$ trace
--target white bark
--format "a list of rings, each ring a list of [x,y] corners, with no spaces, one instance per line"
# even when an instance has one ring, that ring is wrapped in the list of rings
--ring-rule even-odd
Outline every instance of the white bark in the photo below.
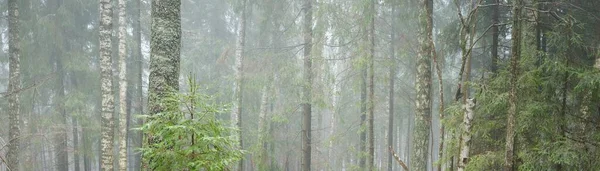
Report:
[[[112,52],[111,47],[112,14],[112,9],[111,0],[101,0],[100,3],[100,56],[101,82],[102,105],[101,110],[102,119],[101,120],[101,135],[102,133],[101,142],[101,162],[100,164],[101,170],[108,171],[113,171],[113,145],[114,131],[113,133],[114,125],[113,117],[114,105],[114,98],[112,90],[112,83],[111,56]]]
[[[463,121],[463,127],[462,140],[460,146],[461,146],[460,157],[458,168],[458,171],[464,171],[467,164],[468,164],[469,160],[470,147],[472,122],[474,114],[474,110],[475,104],[474,99],[468,99],[467,98],[465,106],[464,104],[465,111]]]
[[[119,129],[119,170],[126,171],[127,169],[127,128],[126,99],[127,94],[126,67],[126,59],[127,55],[126,46],[126,19],[125,15],[126,11],[126,0],[119,0],[118,5],[119,15],[118,13],[119,20],[118,35],[119,65]]]

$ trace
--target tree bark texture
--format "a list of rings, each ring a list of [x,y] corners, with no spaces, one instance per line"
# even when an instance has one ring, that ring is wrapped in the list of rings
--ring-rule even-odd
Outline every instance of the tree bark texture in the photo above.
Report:
[[[471,134],[472,122],[474,115],[474,110],[475,104],[474,99],[467,99],[465,106],[464,104],[465,112],[463,120],[463,125],[462,140],[460,145],[461,147],[458,169],[458,171],[464,171],[469,161],[470,146],[471,140]]]
[[[431,38],[432,24],[432,0],[422,0],[419,9],[419,28],[418,37],[420,45],[417,60],[416,94],[416,108],[415,123],[410,164],[412,170],[427,170],[427,162],[429,147],[429,138],[431,126],[431,106],[432,108],[431,99],[431,46],[429,42]]]
[[[511,67],[510,72],[511,74],[510,79],[509,106],[507,120],[506,136],[505,155],[505,159],[504,163],[505,171],[510,171],[514,170],[514,148],[515,140],[516,132],[515,134],[517,111],[517,90],[518,68],[518,63],[520,58],[521,44],[521,23],[520,18],[522,7],[522,0],[513,0],[513,15],[512,19],[513,23],[513,27],[511,35],[512,39],[512,47],[510,67]]]
[[[104,171],[113,171],[113,160],[114,122],[113,116],[114,108],[114,97],[112,87],[112,74],[111,59],[112,51],[111,47],[112,39],[111,41],[112,21],[112,16],[113,12],[112,8],[112,0],[101,0],[100,3],[100,57],[101,81],[102,106],[101,109],[101,159],[100,168]]]
[[[148,104],[149,114],[152,115],[170,110],[176,110],[176,105],[166,100],[170,93],[177,93],[179,89],[180,57],[181,41],[181,0],[175,0],[166,1],[162,0],[153,0],[151,10],[152,15],[151,38],[150,46],[151,50],[149,84],[149,96]],[[149,144],[153,142],[153,137],[148,137]],[[151,160],[148,162],[161,162]],[[173,107],[173,109],[167,107]],[[148,165],[154,165],[150,163]]]
[[[126,114],[127,105],[126,101],[127,97],[127,88],[126,71],[127,67],[126,62],[127,55],[126,42],[126,26],[127,28],[126,19],[126,0],[118,0],[118,18],[119,22],[118,31],[118,48],[119,58],[118,62],[119,68],[119,161],[118,159],[119,166],[119,170],[127,170],[127,118],[127,112]]]
[[[19,171],[19,151],[21,127],[20,124],[20,112],[19,108],[20,104],[19,99],[19,92],[21,87],[20,72],[20,48],[19,17],[18,0],[8,0],[9,16],[8,15],[9,29],[9,83],[8,87],[9,119],[9,130],[8,151],[6,156],[8,161],[7,165],[10,170],[15,171]]]

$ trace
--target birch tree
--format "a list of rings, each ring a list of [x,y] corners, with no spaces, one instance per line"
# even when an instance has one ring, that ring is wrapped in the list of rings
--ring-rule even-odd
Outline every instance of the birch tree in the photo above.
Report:
[[[416,94],[416,106],[414,133],[410,162],[411,170],[426,170],[429,147],[429,140],[431,125],[431,110],[432,106],[431,99],[431,44],[430,44],[432,28],[432,20],[433,0],[421,0],[419,6],[419,14],[418,18],[419,24],[418,39],[420,45],[417,58]]]
[[[243,93],[243,62],[244,48],[246,40],[246,11],[247,0],[241,0],[241,9],[239,21],[238,26],[238,35],[236,43],[235,58],[235,68],[234,72],[236,81],[234,87],[234,97],[232,114],[231,115],[233,126],[238,129],[237,136],[239,143],[239,147],[243,150],[242,127],[242,115]],[[244,169],[244,157],[239,161],[238,170],[243,171]]]
[[[112,92],[112,84],[111,57],[112,51],[111,47],[112,15],[113,14],[112,7],[112,0],[101,0],[100,3],[100,51],[101,86],[102,102],[101,113],[102,117],[101,122],[101,153],[102,151],[100,167],[103,171],[113,171],[113,158],[114,122],[113,118],[114,104],[114,96]]]
[[[119,22],[118,31],[118,37],[119,69],[119,161],[119,170],[127,170],[127,112],[126,114],[127,104],[126,102],[127,98],[127,88],[126,71],[127,67],[126,62],[127,55],[126,42],[126,26],[127,28],[126,19],[126,0],[118,0],[118,11],[119,9],[118,18]]]

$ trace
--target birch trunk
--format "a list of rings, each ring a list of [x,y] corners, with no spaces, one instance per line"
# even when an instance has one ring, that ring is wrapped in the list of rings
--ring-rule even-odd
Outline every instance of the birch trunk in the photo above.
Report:
[[[118,36],[119,70],[119,135],[119,161],[118,159],[119,170],[126,171],[127,169],[127,146],[126,148],[127,140],[127,120],[126,107],[127,91],[126,68],[127,68],[126,61],[127,54],[126,47],[126,0],[118,0],[118,8],[119,12],[118,17],[119,22],[118,31]]]
[[[471,136],[472,120],[474,116],[474,111],[475,104],[474,99],[468,99],[467,98],[465,106],[464,104],[465,112],[463,120],[463,128],[461,145],[460,158],[459,157],[458,171],[463,171],[465,170],[469,160],[470,145],[471,141]]]
[[[112,92],[112,82],[111,57],[112,51],[111,47],[112,13],[113,14],[111,0],[101,0],[100,3],[100,58],[101,80],[101,92],[102,96],[101,119],[101,158],[100,169],[106,171],[113,171],[113,158],[114,122],[113,118],[114,104],[114,96]]]
[[[269,87],[270,86],[266,85],[264,87],[263,85],[261,100],[259,117],[258,126],[258,150],[259,148],[258,158],[259,160],[256,167],[259,170],[266,170],[268,169],[267,164],[268,166],[267,159],[268,159],[267,152],[267,147],[266,136],[267,134],[266,129],[267,131],[269,121],[267,112],[269,95],[268,96]]]
[[[234,72],[236,81],[234,87],[234,99],[232,107],[233,107],[231,117],[233,126],[238,129],[238,138],[240,150],[244,148],[243,143],[242,134],[242,122],[243,88],[243,60],[244,50],[246,35],[246,15],[247,11],[246,6],[247,0],[242,0],[242,9],[241,14],[239,19],[238,32],[238,36],[236,44],[235,59],[235,68]],[[243,156],[239,162],[238,168],[240,171],[244,171],[244,158]]]
[[[311,151],[312,147],[311,140],[311,105],[312,77],[312,60],[311,56],[312,42],[312,38],[313,34],[312,29],[312,0],[304,0],[303,9],[302,7],[303,15],[303,30],[304,48],[303,55],[304,59],[303,64],[304,62],[303,80],[304,80],[302,93],[303,92],[302,100],[303,114],[302,137],[302,149],[303,153],[301,169],[304,171],[311,171]]]
[[[507,120],[506,140],[505,151],[505,159],[504,163],[505,171],[510,171],[514,170],[514,153],[515,135],[517,108],[517,90],[518,68],[518,63],[520,58],[521,42],[521,18],[520,18],[522,7],[522,0],[513,0],[513,15],[512,19],[513,23],[513,27],[511,35],[512,39],[511,56],[511,60],[510,64],[511,68],[509,99],[509,106]]]
[[[420,2],[419,13],[419,29],[418,36],[420,47],[417,59],[416,102],[415,124],[410,164],[411,170],[427,170],[427,163],[429,147],[429,143],[431,124],[431,107],[432,109],[431,97],[431,44],[429,43],[432,38],[431,36],[432,28],[432,20],[433,0],[423,0]]]
[[[19,151],[21,126],[20,125],[20,112],[19,108],[20,104],[19,99],[19,92],[21,87],[20,72],[20,53],[19,20],[18,0],[8,0],[9,14],[8,18],[9,26],[9,79],[8,92],[9,114],[9,134],[7,158],[7,165],[10,170],[15,171],[19,171]]]

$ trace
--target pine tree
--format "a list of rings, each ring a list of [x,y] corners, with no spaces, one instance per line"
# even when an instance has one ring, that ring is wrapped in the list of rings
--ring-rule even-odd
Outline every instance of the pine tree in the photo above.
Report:
[[[505,159],[504,163],[505,171],[511,171],[515,169],[514,166],[514,150],[515,140],[516,132],[515,134],[517,111],[517,89],[518,69],[519,61],[521,54],[521,24],[522,22],[520,17],[522,8],[522,0],[514,0],[513,3],[513,15],[512,17],[513,27],[511,35],[512,39],[511,55],[510,66],[510,81],[509,100],[509,104],[507,120],[506,137],[505,155]]]
[[[246,40],[246,17],[247,13],[246,6],[247,0],[241,0],[242,2],[241,7],[242,9],[239,21],[238,36],[236,44],[235,59],[236,57],[235,66],[235,72],[236,82],[234,88],[234,99],[233,108],[231,116],[234,127],[238,128],[238,135],[239,145],[241,149],[243,149],[242,128],[242,116],[243,94],[243,68],[244,48]],[[242,158],[239,162],[238,170],[243,171],[244,169],[244,159]]]

